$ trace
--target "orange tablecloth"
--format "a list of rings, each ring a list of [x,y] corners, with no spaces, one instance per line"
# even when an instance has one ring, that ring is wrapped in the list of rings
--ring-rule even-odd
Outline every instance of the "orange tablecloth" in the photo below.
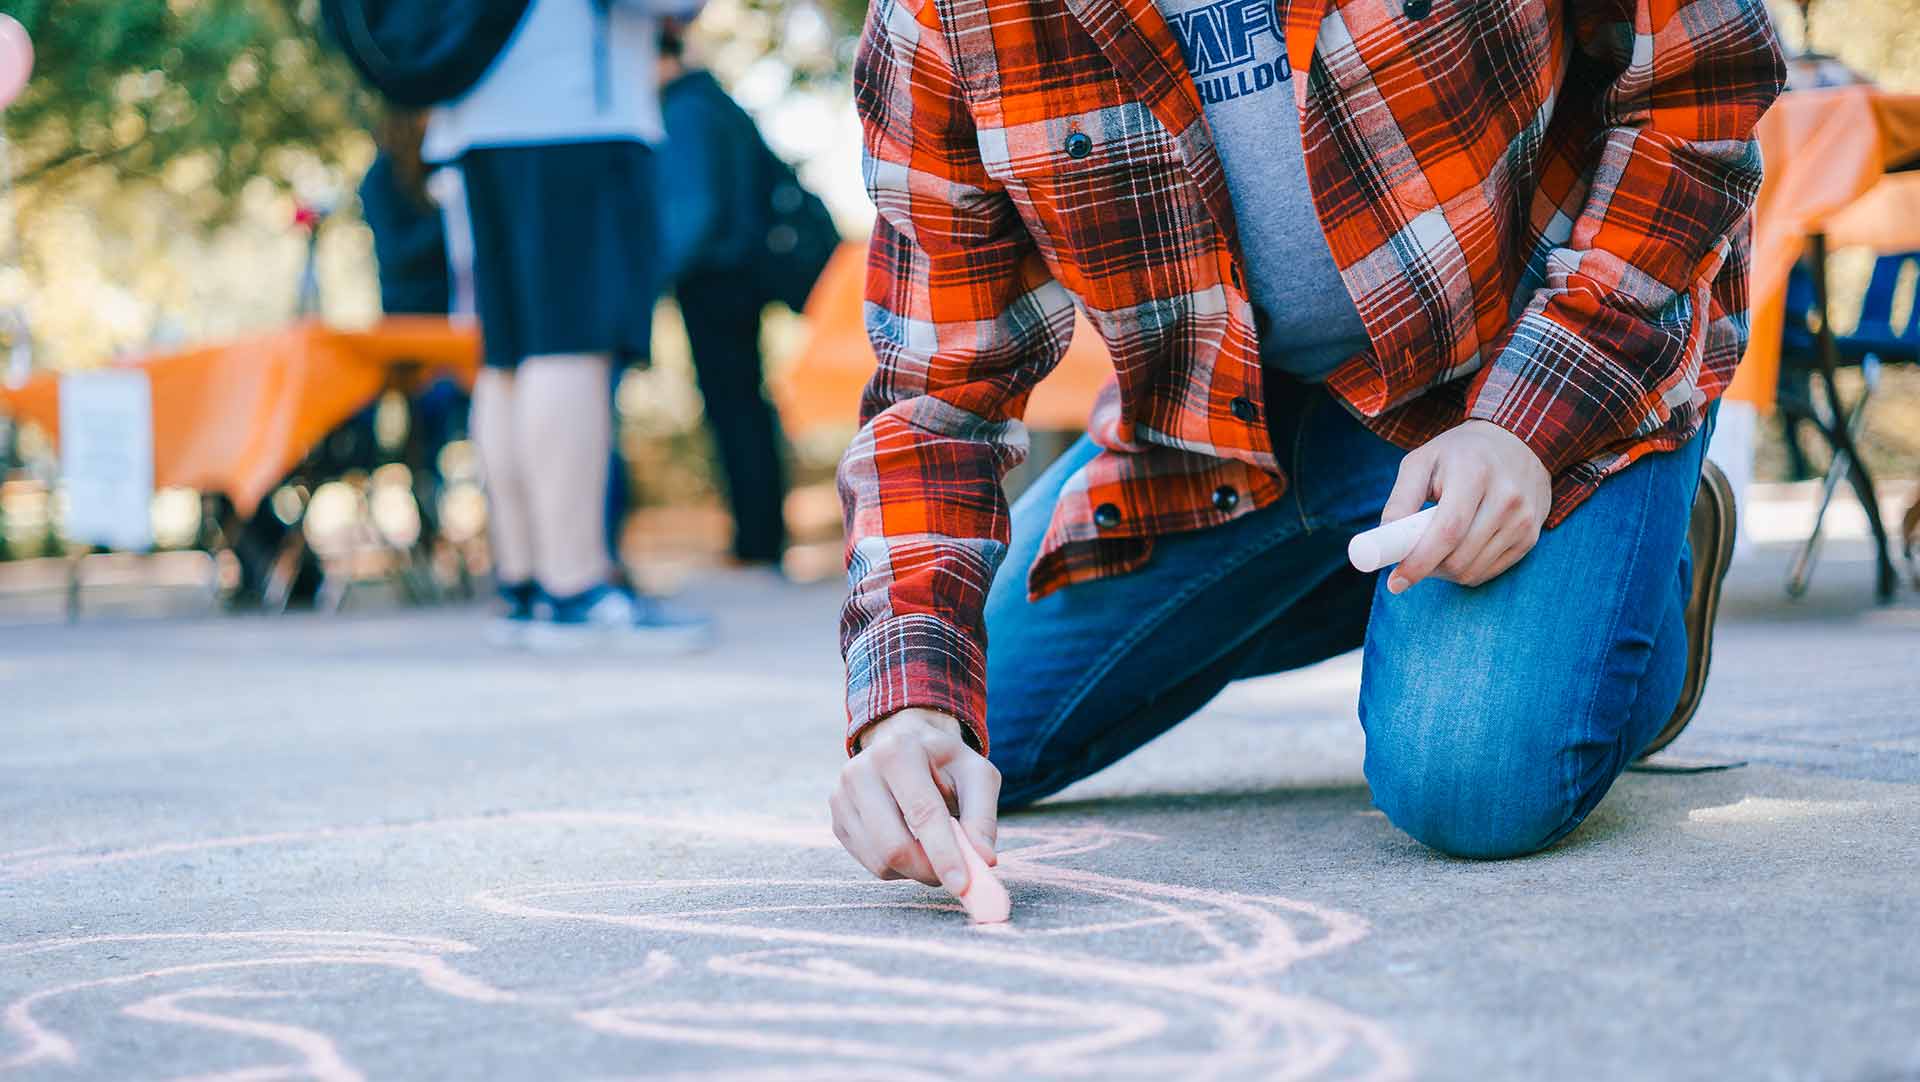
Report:
[[[834,426],[851,428],[855,425],[860,397],[877,363],[863,326],[866,244],[849,241],[830,261],[807,304],[810,337],[775,389],[783,425],[791,432]],[[1079,430],[1085,425],[1095,396],[1113,374],[1112,363],[1096,330],[1082,317],[1077,317],[1072,344],[1059,365],[1035,390],[1026,413],[1026,422],[1034,428]]]
[[[129,364],[150,376],[153,410],[155,484],[180,485],[225,493],[247,515],[325,435],[375,399],[386,387],[410,380],[414,364],[470,382],[480,360],[478,331],[432,317],[395,317],[364,332],[344,332],[310,322],[263,335],[151,357]],[[16,390],[0,387],[0,408],[36,423],[58,439],[58,375],[44,372]]]
[[[1750,285],[1753,307],[1751,342],[1727,396],[1769,410],[1776,392],[1786,282],[1810,232],[1831,231],[1833,245],[1868,244],[1888,250],[1920,246],[1920,217],[1899,189],[1907,186],[1906,177],[1886,177],[1886,170],[1920,159],[1920,94],[1895,94],[1864,86],[1790,92],[1781,96],[1760,121],[1758,130],[1766,171],[1754,212],[1753,263]],[[1885,185],[1895,189],[1883,197],[1878,189]]]

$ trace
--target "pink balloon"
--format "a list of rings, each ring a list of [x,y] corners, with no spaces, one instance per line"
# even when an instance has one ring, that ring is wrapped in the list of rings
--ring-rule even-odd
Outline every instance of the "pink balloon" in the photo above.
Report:
[[[22,24],[10,15],[0,14],[0,110],[9,106],[25,88],[33,67],[34,53],[30,37]]]

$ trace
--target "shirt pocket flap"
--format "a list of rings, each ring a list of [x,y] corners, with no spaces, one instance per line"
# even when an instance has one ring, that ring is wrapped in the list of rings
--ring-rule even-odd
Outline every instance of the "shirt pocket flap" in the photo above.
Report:
[[[1112,102],[1076,112],[1064,112],[1031,121],[979,129],[978,139],[982,161],[989,174],[1003,181],[1057,184],[1079,177],[1121,172],[1152,173],[1165,170],[1177,160],[1170,133],[1142,103],[1116,98]]]

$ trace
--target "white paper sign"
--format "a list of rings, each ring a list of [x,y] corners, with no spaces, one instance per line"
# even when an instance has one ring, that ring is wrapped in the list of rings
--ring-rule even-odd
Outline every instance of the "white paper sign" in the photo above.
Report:
[[[123,550],[144,550],[152,546],[151,506],[154,482],[151,391],[147,374],[133,369],[77,373],[63,376],[60,387],[60,450],[65,509],[63,532],[71,540]]]

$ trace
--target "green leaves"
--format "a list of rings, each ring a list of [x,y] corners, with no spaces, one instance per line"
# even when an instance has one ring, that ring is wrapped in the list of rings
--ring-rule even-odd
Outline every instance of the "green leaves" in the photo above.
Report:
[[[290,165],[279,152],[296,149],[330,161],[342,148],[342,139],[359,131],[369,109],[363,93],[345,64],[319,40],[312,3],[292,0],[0,0],[0,8],[20,19],[34,39],[38,58],[34,77],[20,100],[4,113],[17,181],[44,195],[83,175],[105,171],[114,183],[161,179],[170,165],[192,159],[185,173],[215,196],[230,197],[255,176],[283,182]],[[205,203],[214,215],[224,198]]]

